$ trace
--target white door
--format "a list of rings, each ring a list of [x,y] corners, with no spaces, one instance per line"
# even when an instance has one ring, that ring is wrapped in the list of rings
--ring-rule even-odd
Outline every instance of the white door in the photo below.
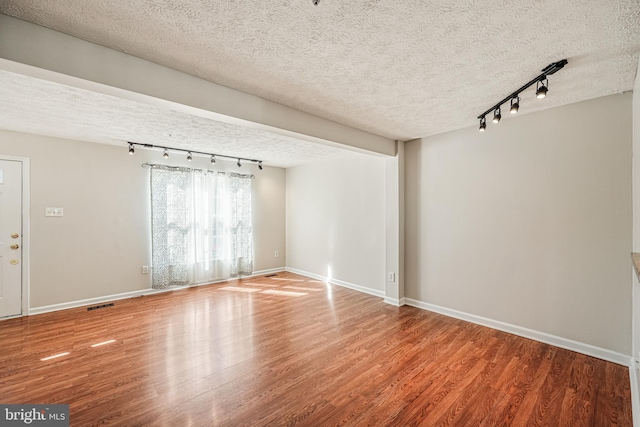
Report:
[[[0,318],[22,314],[22,200],[22,169],[23,165],[21,161],[0,160]]]

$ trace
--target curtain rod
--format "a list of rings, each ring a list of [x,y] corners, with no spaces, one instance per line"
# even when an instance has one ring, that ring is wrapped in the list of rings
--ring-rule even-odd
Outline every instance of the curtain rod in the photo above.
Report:
[[[158,164],[146,162],[141,165],[143,167],[152,167],[173,170],[188,172],[213,173],[228,175],[234,177],[248,178],[255,179],[255,176],[252,174],[241,174],[233,172],[216,171],[207,169],[199,169],[184,167]]]

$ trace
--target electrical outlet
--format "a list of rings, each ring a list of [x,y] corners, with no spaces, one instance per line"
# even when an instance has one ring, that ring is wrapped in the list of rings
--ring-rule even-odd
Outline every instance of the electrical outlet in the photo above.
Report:
[[[275,251],[274,252],[274,257],[277,258],[279,257],[279,251],[277,250]]]
[[[141,269],[141,274],[148,274],[149,272],[149,267],[147,266],[142,266]]]
[[[388,272],[388,281],[391,282],[395,282],[395,273],[393,272]]]

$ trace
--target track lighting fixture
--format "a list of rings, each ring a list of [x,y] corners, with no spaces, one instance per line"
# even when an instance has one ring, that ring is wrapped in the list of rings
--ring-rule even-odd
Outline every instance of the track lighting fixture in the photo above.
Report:
[[[501,110],[499,106],[498,108],[494,110],[494,114],[493,123],[499,123],[501,119]]]
[[[484,132],[486,129],[486,119],[484,116],[482,118],[481,116],[479,129],[480,132]]]
[[[536,96],[539,99],[545,98],[548,91],[548,81],[545,77],[545,82],[541,81],[543,80],[538,81],[537,85]]]
[[[486,131],[486,121],[485,116],[493,111],[494,113],[493,123],[499,123],[501,116],[500,106],[510,100],[511,105],[509,110],[511,114],[516,114],[519,110],[519,103],[520,101],[519,94],[536,83],[536,97],[540,99],[546,97],[548,90],[548,76],[554,74],[565,66],[569,62],[565,59],[558,61],[550,64],[542,70],[541,74],[534,78],[490,108],[476,117],[481,120],[480,121],[479,131]]]
[[[234,157],[225,155],[202,152],[162,146],[156,145],[139,143],[127,141],[129,148],[129,154],[133,155],[135,151],[134,148],[135,145],[141,146],[145,148],[160,149],[164,151],[162,155],[165,159],[169,158],[169,151],[187,152],[187,161],[193,161],[193,154],[198,154],[206,156],[210,156],[210,160],[212,164],[216,164],[216,157],[231,160],[237,160],[238,167],[242,167],[241,161],[257,163],[260,170],[262,170],[262,160]]]
[[[515,96],[517,97],[511,99],[510,115],[511,114],[515,114],[518,112],[519,108],[519,103],[520,99],[519,96]]]

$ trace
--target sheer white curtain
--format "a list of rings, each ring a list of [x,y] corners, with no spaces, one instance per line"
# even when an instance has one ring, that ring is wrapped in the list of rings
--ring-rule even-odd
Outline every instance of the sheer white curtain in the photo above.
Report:
[[[194,172],[194,229],[195,233],[194,240],[195,249],[194,270],[194,282],[199,283],[229,277],[228,268],[225,262],[225,254],[228,243],[223,239],[224,233],[227,191],[226,190],[226,174],[206,173]]]
[[[230,174],[228,186],[228,204],[227,217],[229,220],[227,224],[228,257],[229,273],[231,277],[235,277],[252,274],[253,269],[253,242],[251,212],[252,208],[251,201],[251,178],[244,175]]]
[[[154,288],[166,288],[171,286],[186,285],[191,282],[191,270],[190,261],[192,254],[190,253],[192,207],[192,174],[188,169],[172,168],[173,169],[152,168],[151,175],[152,270],[152,283]]]
[[[159,288],[196,283],[204,283],[220,279],[252,274],[253,265],[253,240],[251,224],[251,177],[245,175],[192,171],[176,168],[152,167],[151,172],[153,278],[153,288]]]

